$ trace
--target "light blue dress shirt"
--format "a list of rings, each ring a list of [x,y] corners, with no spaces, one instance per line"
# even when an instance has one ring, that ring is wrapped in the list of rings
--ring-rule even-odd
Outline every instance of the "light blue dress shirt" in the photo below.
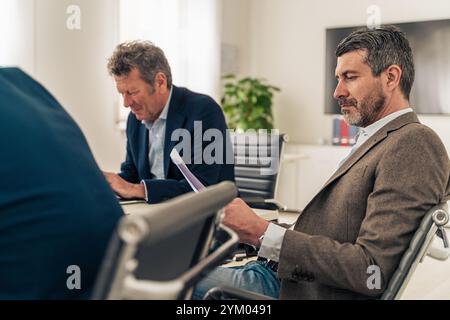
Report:
[[[350,151],[350,152],[345,158],[340,161],[338,168],[364,143],[374,134],[380,129],[393,120],[402,115],[410,112],[414,112],[412,108],[407,108],[390,114],[383,118],[368,126],[364,128],[359,128],[359,131],[357,135],[357,139],[355,144]]]
[[[279,261],[280,252],[285,233],[288,229],[282,227],[273,223],[271,223],[267,229],[258,254],[261,257],[275,261]],[[387,116],[364,128],[360,128],[359,135],[356,143],[351,150],[348,156],[341,161],[340,165],[363,144],[380,129],[390,122],[402,115],[413,111],[410,107],[390,114]],[[294,225],[289,229],[293,231]]]
[[[172,97],[173,87],[170,91],[169,97],[158,119],[152,122],[150,121],[142,121],[148,131],[149,137],[149,155],[148,153],[149,161],[150,171],[154,179],[165,179],[164,168],[164,149],[166,126],[167,117],[170,103]],[[148,191],[145,183],[141,182],[144,186],[145,190],[145,198],[148,202]]]

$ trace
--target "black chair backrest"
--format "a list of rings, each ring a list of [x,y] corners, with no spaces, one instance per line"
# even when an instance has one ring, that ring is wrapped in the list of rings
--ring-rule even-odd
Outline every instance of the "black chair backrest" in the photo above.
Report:
[[[446,218],[448,222],[448,212],[447,203],[442,203],[435,206],[426,213],[419,227],[416,231],[412,239],[408,248],[403,255],[398,267],[391,278],[389,282],[388,286],[381,297],[384,300],[392,300],[400,297],[407,285],[410,278],[418,265],[422,260],[427,251],[430,244],[438,229],[438,223]]]
[[[207,217],[194,223],[180,221],[177,223],[186,223],[189,227],[182,230],[176,234],[165,236],[159,239],[157,243],[151,239],[147,239],[140,244],[136,253],[136,259],[139,263],[134,273],[136,278],[144,280],[150,279],[156,281],[169,281],[180,276],[199,261],[205,255],[205,245],[210,244],[212,227],[216,219],[216,211],[211,211]]]
[[[259,197],[266,199],[275,199],[276,190],[279,174],[280,165],[284,144],[287,140],[287,135],[283,134],[247,133],[233,133],[231,139],[233,144],[235,160],[235,178],[240,197],[245,198]]]
[[[124,276],[130,269],[130,264],[137,262],[131,273],[136,281],[151,281],[157,289],[158,283],[163,287],[165,282],[169,282],[181,277],[207,255],[218,223],[218,213],[227,204],[232,201],[237,194],[235,186],[229,182],[224,182],[219,185],[210,187],[197,194],[191,193],[158,205],[150,205],[147,212],[124,217],[119,225],[117,232],[112,239],[98,277],[94,292],[93,299],[105,299],[110,298],[117,299],[126,298],[128,294],[119,292],[123,289]],[[187,287],[177,293],[176,298],[182,298],[188,288]],[[163,299],[167,297],[162,294],[159,298]],[[194,280],[189,278],[186,282],[191,282]],[[152,296],[148,298],[158,298],[158,296]],[[185,285],[191,286],[192,282]]]

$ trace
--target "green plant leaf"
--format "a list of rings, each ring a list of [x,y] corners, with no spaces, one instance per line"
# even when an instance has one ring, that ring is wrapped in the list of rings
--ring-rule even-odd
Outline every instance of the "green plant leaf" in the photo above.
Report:
[[[229,74],[222,77],[225,81],[223,84],[223,94],[221,102],[227,121],[229,128],[246,130],[251,129],[273,129],[272,101],[274,92],[280,92],[279,88],[266,83],[266,79],[246,77],[238,80],[235,75]]]
[[[236,75],[232,74],[225,74],[227,75],[223,75],[222,78],[223,79],[236,79]]]

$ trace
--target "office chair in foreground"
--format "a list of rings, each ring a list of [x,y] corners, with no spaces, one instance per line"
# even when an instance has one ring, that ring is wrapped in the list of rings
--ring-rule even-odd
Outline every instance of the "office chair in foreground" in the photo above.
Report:
[[[229,182],[224,182],[218,185],[210,187],[196,194],[192,193],[178,197],[162,204],[149,206],[148,211],[123,217],[118,226],[117,232],[112,239],[98,277],[92,299],[189,299],[194,284],[206,275],[208,271],[221,263],[234,249],[238,241],[237,235],[229,229],[219,225],[221,209],[235,198],[237,193],[235,186]],[[228,235],[228,239],[220,247],[210,253],[211,243],[217,229],[224,230]]]
[[[440,260],[446,260],[449,256],[441,257],[435,257],[429,252],[429,248],[435,236],[440,237],[444,243],[445,248],[449,247],[448,241],[444,227],[448,223],[449,219],[448,207],[447,203],[442,203],[430,209],[425,215],[419,227],[416,231],[411,241],[409,246],[403,255],[399,265],[392,276],[386,289],[380,298],[386,300],[400,299],[411,278],[419,263],[423,261],[424,257],[427,253],[431,257]],[[213,288],[207,292],[204,298],[206,300],[238,299],[249,300],[273,300],[273,298],[254,293],[248,291],[230,287],[223,286]]]

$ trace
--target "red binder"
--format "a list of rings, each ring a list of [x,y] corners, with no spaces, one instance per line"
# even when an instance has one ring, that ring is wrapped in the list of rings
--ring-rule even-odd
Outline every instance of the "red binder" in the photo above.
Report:
[[[340,134],[341,132],[340,145],[343,146],[348,146],[349,144],[349,127],[347,123],[346,123],[344,119],[340,119]]]

